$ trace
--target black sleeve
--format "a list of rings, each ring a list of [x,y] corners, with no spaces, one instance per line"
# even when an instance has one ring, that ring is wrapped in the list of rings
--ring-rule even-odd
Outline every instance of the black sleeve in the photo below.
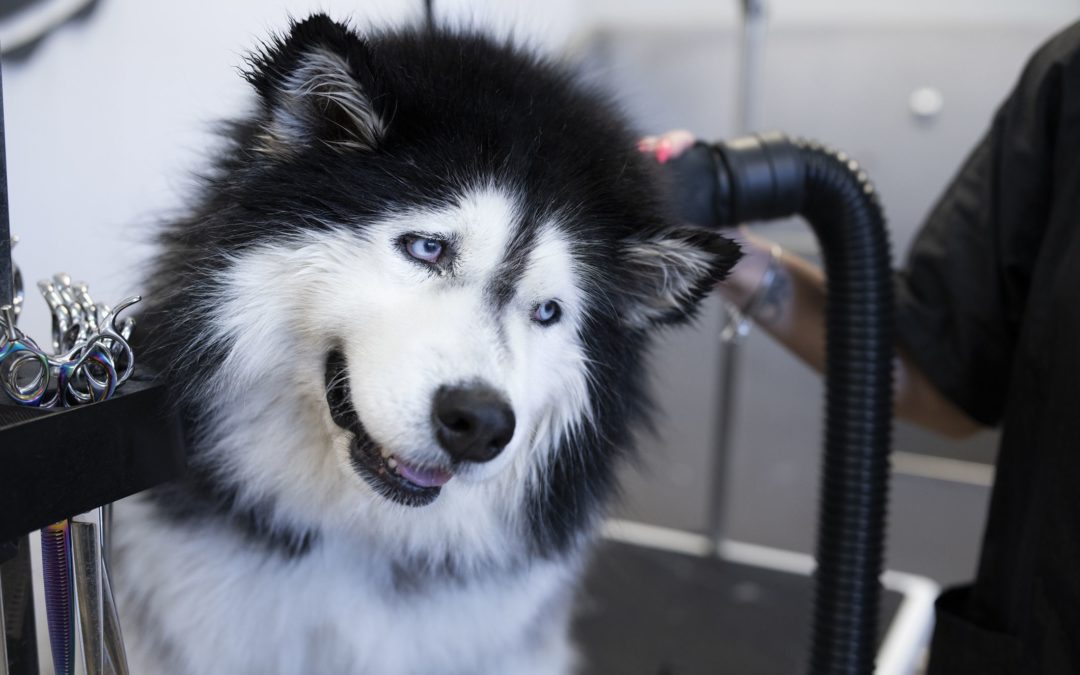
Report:
[[[1052,204],[1055,154],[1079,149],[1058,147],[1058,128],[1063,122],[1080,123],[1080,84],[1077,80],[1080,48],[1080,22],[1056,36],[1030,59],[1016,87],[997,112],[991,127],[932,210],[912,246],[905,268],[896,275],[898,343],[941,391],[974,419],[990,426],[1001,420],[1017,335],[1024,316],[1029,284]]]

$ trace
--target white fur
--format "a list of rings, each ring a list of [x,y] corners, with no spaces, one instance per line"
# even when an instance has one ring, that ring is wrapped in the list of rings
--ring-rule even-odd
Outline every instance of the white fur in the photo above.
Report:
[[[409,592],[396,589],[388,561],[377,548],[344,536],[327,542],[299,561],[280,559],[216,529],[179,527],[164,529],[145,514],[143,505],[127,503],[123,507],[124,522],[116,543],[120,561],[138,560],[139,570],[125,564],[117,572],[138,582],[119,585],[119,597],[132,674],[248,674],[378,675],[481,674],[548,675],[567,672],[573,662],[566,635],[569,604],[563,600],[554,610],[547,605],[568,595],[576,570],[562,563],[541,563],[514,577],[497,576],[467,584],[443,583]]]
[[[529,482],[540,479],[556,440],[584,422],[589,406],[584,353],[578,337],[584,298],[570,247],[557,222],[547,223],[530,247],[527,269],[510,302],[497,312],[485,293],[486,283],[498,272],[515,227],[516,201],[510,193],[488,185],[465,196],[454,209],[402,212],[361,229],[342,222],[325,231],[247,250],[222,271],[216,316],[205,340],[192,348],[228,350],[221,375],[205,395],[213,402],[201,458],[238,484],[240,504],[273,504],[276,523],[300,529],[316,528],[324,535],[311,553],[293,560],[283,560],[210,524],[163,527],[139,502],[119,510],[121,598],[143,673],[544,673],[566,672],[570,653],[566,643],[567,610],[550,608],[566,592],[579,561],[515,563],[525,559],[524,501]],[[349,435],[330,420],[323,381],[326,352],[336,344],[346,351],[354,407],[372,439],[399,457],[419,463],[440,456],[429,422],[434,391],[442,385],[481,380],[508,396],[518,421],[513,438],[498,459],[460,471],[428,507],[406,507],[380,498],[349,464]],[[449,561],[468,581],[446,580],[413,597],[392,592],[391,566],[402,560]],[[396,241],[409,232],[453,240],[458,254],[453,276],[432,274],[404,256]],[[564,311],[560,322],[544,328],[530,320],[534,306],[556,298]],[[155,653],[158,635],[184,637],[183,654]],[[544,614],[551,614],[551,631],[534,634]]]

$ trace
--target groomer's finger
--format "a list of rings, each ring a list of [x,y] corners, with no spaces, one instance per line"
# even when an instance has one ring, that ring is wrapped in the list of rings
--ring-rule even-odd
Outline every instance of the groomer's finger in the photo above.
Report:
[[[667,131],[660,137],[655,146],[654,153],[657,159],[660,163],[664,163],[674,157],[679,155],[692,145],[696,139],[692,133],[683,129]]]
[[[638,144],[639,150],[654,155],[658,162],[664,163],[680,154],[693,144],[696,140],[693,134],[686,130],[679,129],[666,132],[659,136],[648,136],[641,139]]]

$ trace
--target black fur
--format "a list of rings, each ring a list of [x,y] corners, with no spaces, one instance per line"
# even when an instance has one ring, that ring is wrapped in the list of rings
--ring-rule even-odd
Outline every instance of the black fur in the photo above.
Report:
[[[196,424],[189,437],[198,438],[200,375],[218,368],[224,349],[189,351],[209,317],[204,300],[218,282],[225,255],[263,241],[284,240],[301,230],[324,229],[327,223],[363,225],[399,206],[450,205],[466,190],[488,182],[506,186],[523,197],[519,238],[524,251],[537,225],[555,216],[568,227],[576,256],[595,273],[585,279],[592,302],[581,334],[593,372],[591,388],[596,423],[559,449],[547,483],[537,488],[528,506],[532,549],[542,555],[556,555],[573,546],[613,487],[615,462],[630,446],[629,426],[646,414],[644,360],[650,327],[628,321],[648,291],[648,274],[625,255],[628,245],[669,235],[672,222],[659,194],[655,165],[636,150],[636,136],[607,98],[581,85],[567,69],[486,37],[431,28],[388,32],[364,37],[319,14],[294,25],[289,35],[274,41],[251,60],[250,79],[262,103],[257,115],[229,126],[229,142],[188,217],[168,225],[162,237],[163,251],[153,271],[144,334],[150,336],[145,358],[174,382],[178,403]],[[338,56],[382,125],[365,129],[325,100],[312,102],[310,138],[289,148],[267,143],[266,134],[282,104],[282,85],[317,48]],[[693,280],[692,291],[652,323],[677,323],[692,318],[698,300],[735,263],[737,248],[718,234],[698,231],[681,235],[712,256],[708,272]],[[231,494],[227,479],[208,469],[164,496],[177,500],[178,490],[229,512],[233,502],[209,496]],[[521,269],[513,257],[489,293],[504,303]],[[311,534],[286,535],[285,551],[303,550]],[[363,134],[366,146],[348,146],[349,134]],[[253,516],[253,523],[273,523],[270,513]],[[190,448],[198,466],[198,446]]]
[[[273,504],[239,504],[235,491],[211,477],[190,475],[186,481],[166,485],[156,488],[151,495],[159,506],[160,512],[168,518],[180,522],[187,522],[211,519],[224,522],[234,531],[253,543],[263,546],[270,552],[292,558],[304,556],[317,543],[319,536],[317,532],[286,527],[272,520]]]

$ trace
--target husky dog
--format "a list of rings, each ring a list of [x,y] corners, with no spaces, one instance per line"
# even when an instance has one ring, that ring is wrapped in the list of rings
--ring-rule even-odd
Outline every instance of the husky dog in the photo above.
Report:
[[[644,357],[654,328],[689,320],[698,302],[738,258],[737,246],[717,234],[674,225],[663,204],[655,163],[637,151],[635,136],[611,103],[553,63],[480,35],[430,26],[361,35],[321,14],[297,23],[251,58],[246,75],[257,93],[257,110],[229,128],[229,141],[187,216],[165,227],[144,313],[145,357],[173,388],[190,450],[187,478],[124,503],[117,513],[116,585],[134,674],[282,673],[403,675],[568,673],[575,665],[567,629],[576,583],[633,426],[646,414]]]

